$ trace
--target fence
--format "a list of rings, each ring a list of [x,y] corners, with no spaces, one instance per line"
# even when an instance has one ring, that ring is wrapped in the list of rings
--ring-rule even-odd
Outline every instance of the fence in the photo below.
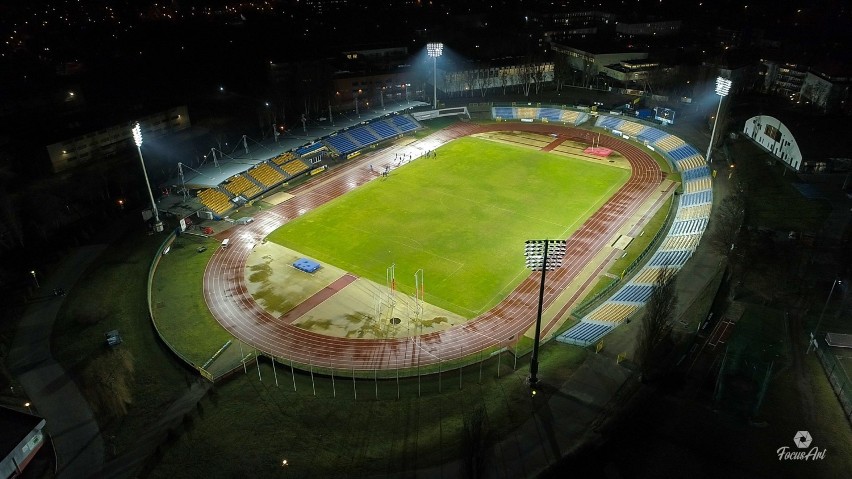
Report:
[[[852,385],[848,373],[835,354],[830,353],[830,347],[825,344],[824,340],[819,339],[818,345],[815,349],[817,356],[838,399],[848,421],[852,422],[852,390],[849,389]]]

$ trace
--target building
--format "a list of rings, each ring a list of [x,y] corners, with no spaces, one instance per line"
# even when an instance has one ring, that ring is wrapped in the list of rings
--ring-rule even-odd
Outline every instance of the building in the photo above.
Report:
[[[600,45],[587,45],[583,47],[574,47],[556,43],[552,43],[552,49],[556,55],[560,55],[566,60],[569,67],[575,70],[586,72],[593,76],[598,75],[605,66],[609,65],[620,64],[621,62],[635,60],[644,60],[648,58],[648,53],[643,51],[632,51],[627,47],[623,47]]]
[[[802,153],[795,138],[786,125],[776,118],[771,116],[759,115],[746,120],[743,132],[759,145],[796,171],[801,171],[803,164]]]
[[[796,102],[808,72],[806,67],[802,65],[790,63],[781,63],[769,60],[761,60],[765,71],[761,72],[764,77],[763,88],[766,92],[775,93],[788,98]]]
[[[650,37],[655,36],[660,37],[674,35],[680,33],[682,25],[681,20],[672,20],[668,21],[662,21],[634,23],[616,22],[616,32],[619,38]]]
[[[743,133],[794,171],[806,173],[831,173],[848,172],[852,166],[852,139],[847,133],[852,126],[852,122],[848,118],[840,117],[829,118],[821,115],[792,114],[788,111],[778,110],[775,114],[754,116],[745,121]]]
[[[849,108],[850,86],[852,86],[852,76],[847,73],[843,73],[837,69],[831,70],[824,68],[812,68],[805,76],[799,93],[801,100],[809,102],[824,112],[845,111]]]
[[[43,445],[45,437],[43,431],[46,421],[42,418],[0,406],[0,452],[0,478],[6,478],[19,476]]]
[[[57,142],[46,146],[52,167],[54,173],[103,160],[115,156],[133,146],[133,141],[131,131],[132,126],[137,120],[140,124],[146,138],[152,139],[168,134],[188,129],[191,125],[186,106],[179,106],[170,109],[127,121],[126,123],[116,124]]]

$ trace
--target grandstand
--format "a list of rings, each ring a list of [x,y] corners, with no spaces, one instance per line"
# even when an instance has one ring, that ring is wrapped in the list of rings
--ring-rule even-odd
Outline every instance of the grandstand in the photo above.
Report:
[[[282,166],[283,171],[291,177],[295,177],[309,169],[308,165],[299,159],[295,159],[287,163]]]
[[[678,196],[678,207],[670,228],[657,250],[630,280],[622,286],[608,299],[580,319],[580,322],[557,337],[558,341],[585,346],[596,342],[622,321],[638,310],[650,294],[661,270],[682,268],[697,247],[708,224],[712,205],[712,183],[711,172],[703,158],[696,149],[679,138],[650,126],[645,126],[617,117],[599,116],[596,122],[597,127],[635,133],[633,139],[646,146],[655,145],[660,153],[680,172],[683,182],[684,194]],[[611,324],[609,329],[600,328],[600,324]]]
[[[282,174],[267,163],[262,163],[257,167],[249,171],[249,175],[262,185],[265,190],[284,181],[285,177]]]
[[[512,107],[496,106],[492,108],[492,118],[502,120],[538,120],[544,122],[561,122],[576,126],[586,121],[589,117],[587,113],[580,111],[570,110],[559,107],[529,107],[531,106],[520,107],[510,106]]]
[[[253,198],[261,192],[261,188],[245,176],[241,174],[232,177],[224,186],[233,196],[242,196],[247,199]]]
[[[232,207],[229,196],[221,191],[217,188],[206,188],[208,189],[199,190],[198,197],[204,206],[217,215],[221,215]]]
[[[275,157],[271,160],[277,165],[280,166],[295,158],[295,155],[291,152],[286,152]]]
[[[321,142],[317,142],[312,144],[295,149],[295,155],[302,157],[310,156],[317,153],[324,151],[328,148]],[[281,165],[289,161],[296,157],[291,153],[288,152],[289,157],[284,161],[276,164]]]
[[[340,155],[346,155],[385,140],[396,138],[403,134],[419,129],[421,125],[408,115],[396,115],[376,120],[368,124],[363,124],[324,139],[325,144]]]

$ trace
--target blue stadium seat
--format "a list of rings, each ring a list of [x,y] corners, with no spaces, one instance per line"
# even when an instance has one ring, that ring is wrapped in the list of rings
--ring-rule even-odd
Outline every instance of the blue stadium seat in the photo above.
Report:
[[[682,177],[683,181],[690,181],[710,176],[710,169],[706,166],[701,166],[703,167],[696,168],[682,172]]]
[[[557,341],[577,345],[585,346],[593,343],[613,329],[612,325],[602,324],[584,321],[582,321],[557,337]]]
[[[371,123],[369,126],[378,134],[381,139],[386,139],[391,138],[397,136],[400,132],[386,122],[386,120],[382,120]]]
[[[640,135],[637,136],[637,140],[642,141],[647,141],[651,143],[655,142],[669,134],[656,128],[647,127]]]
[[[309,154],[315,151],[320,149],[325,146],[322,142],[318,142],[311,145],[301,147],[295,150],[295,154],[302,156]]]
[[[378,142],[378,139],[363,126],[346,131],[350,136],[362,146],[367,146],[373,143]]]
[[[405,116],[398,115],[391,118],[394,125],[402,131],[406,132],[414,130],[418,128],[418,125]]]
[[[359,148],[350,140],[345,136],[338,134],[338,135],[326,138],[325,142],[336,150],[341,154],[347,154],[353,152]]]
[[[515,111],[514,107],[493,107],[493,114],[495,118],[498,117],[505,119],[515,119]]]
[[[610,299],[613,301],[629,302],[644,303],[650,296],[653,290],[653,286],[649,285],[644,285],[628,284],[623,288],[614,296]]]
[[[538,114],[538,119],[546,119],[549,121],[561,121],[562,110],[554,108],[540,108]]]

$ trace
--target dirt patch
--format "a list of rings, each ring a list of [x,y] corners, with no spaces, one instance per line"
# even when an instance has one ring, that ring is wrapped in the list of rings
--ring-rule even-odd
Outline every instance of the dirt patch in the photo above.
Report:
[[[464,318],[426,303],[416,304],[412,298],[397,292],[391,296],[386,287],[362,278],[358,278],[290,323],[295,326],[315,333],[338,337],[372,339],[406,337],[443,330],[467,322]],[[271,242],[261,243],[255,246],[246,263],[245,273],[247,289],[258,305],[271,314],[280,318],[345,275],[345,271],[325,263],[316,273],[305,273],[293,267],[292,263],[305,255]]]

